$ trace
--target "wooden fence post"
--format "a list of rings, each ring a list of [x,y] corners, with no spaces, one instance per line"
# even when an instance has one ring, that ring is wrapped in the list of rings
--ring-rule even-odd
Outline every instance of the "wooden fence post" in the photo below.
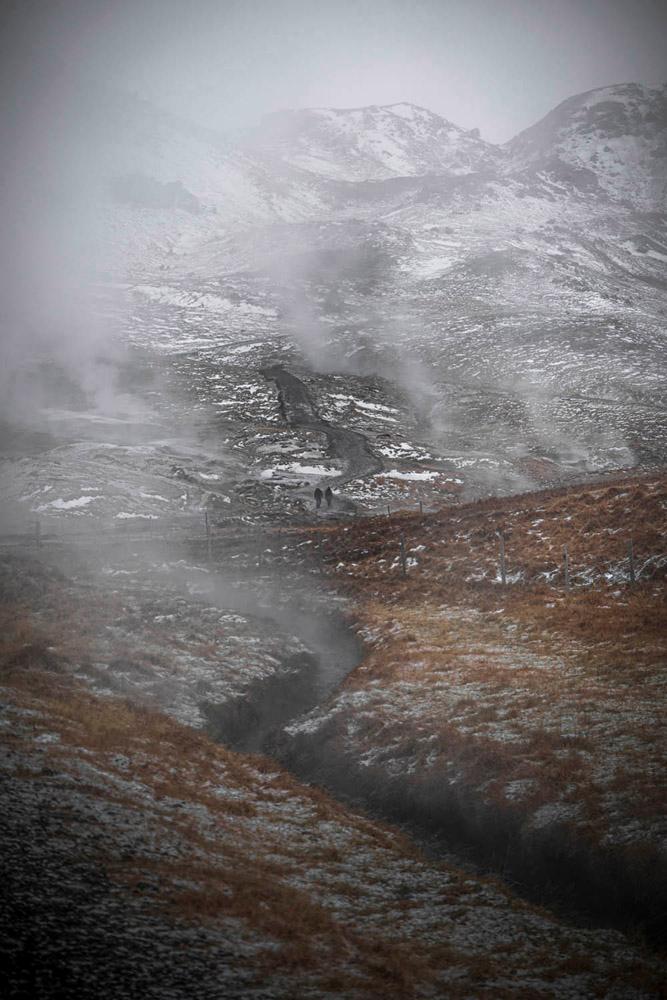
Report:
[[[419,501],[419,509],[421,515],[423,512],[423,502],[421,498]]]
[[[630,585],[635,585],[636,579],[634,556],[633,541],[629,540],[627,547],[628,556],[629,578]]]
[[[212,556],[212,546],[211,531],[211,527],[209,519],[208,511],[205,511],[205,526],[206,530],[207,550],[207,559],[210,563]]]
[[[569,557],[567,545],[563,547],[563,573],[565,589],[569,592],[570,588],[570,580]]]
[[[387,504],[387,515],[390,516],[391,516],[391,511],[390,506],[391,505]]]
[[[406,577],[407,573],[407,563],[404,532],[400,532],[400,556],[402,572],[402,576]]]
[[[497,532],[499,538],[500,552],[500,573],[502,586],[505,586],[507,581],[506,572],[505,540],[503,532]]]

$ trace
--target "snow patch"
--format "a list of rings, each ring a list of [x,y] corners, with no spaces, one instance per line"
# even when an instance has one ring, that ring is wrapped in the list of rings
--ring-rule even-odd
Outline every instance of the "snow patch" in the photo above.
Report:
[[[42,505],[36,508],[37,513],[50,509],[63,510],[77,509],[85,507],[94,501],[102,498],[98,496],[83,496],[75,499],[69,500],[58,499]]]
[[[438,478],[440,473],[436,471],[410,472],[401,472],[396,469],[381,473],[386,478],[404,481],[432,481]]]

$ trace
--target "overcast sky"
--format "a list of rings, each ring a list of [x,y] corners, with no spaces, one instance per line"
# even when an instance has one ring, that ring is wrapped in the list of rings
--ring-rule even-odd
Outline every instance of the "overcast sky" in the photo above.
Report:
[[[25,0],[13,3],[14,21],[5,21],[6,50],[19,70],[54,55],[94,76],[111,79],[171,109],[213,127],[228,128],[254,123],[264,112],[290,107],[384,104],[405,100],[421,104],[468,128],[479,127],[484,137],[497,142],[506,140],[572,94],[610,83],[635,81],[658,87],[667,80],[667,4],[654,0],[340,0],[190,0]]]

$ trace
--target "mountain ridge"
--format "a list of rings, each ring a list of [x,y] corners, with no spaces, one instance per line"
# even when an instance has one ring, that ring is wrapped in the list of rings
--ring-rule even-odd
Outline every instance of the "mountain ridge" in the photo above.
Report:
[[[667,85],[654,89],[631,83],[597,88],[568,98],[537,122],[505,144],[512,170],[528,168],[553,170],[556,160],[580,170],[588,170],[594,175],[601,191],[612,198],[630,201],[642,209],[667,206]]]
[[[179,181],[204,206],[213,207],[231,222],[328,217],[346,189],[334,185],[355,185],[363,198],[365,185],[393,181],[474,176],[491,177],[498,185],[521,184],[574,196],[627,202],[640,211],[663,211],[667,203],[667,90],[622,83],[573,95],[504,145],[484,141],[476,129],[466,130],[430,110],[408,102],[352,108],[311,108],[276,111],[264,116],[258,125],[230,139],[197,128],[189,132],[184,123],[158,114],[149,129],[150,105],[143,100],[134,113],[132,101],[126,100],[121,114],[115,112],[112,133],[119,137],[113,152],[104,158],[107,175],[143,174],[162,183]]]
[[[284,162],[332,180],[355,181],[381,180],[394,176],[420,176],[438,173],[466,173],[490,164],[500,155],[494,146],[479,138],[478,134],[463,129],[438,114],[407,102],[400,102],[389,105],[373,105],[351,109],[316,108],[281,111],[266,115],[252,135],[252,144],[256,150],[275,155]]]
[[[383,403],[401,416],[372,423],[371,446],[406,473],[448,483],[465,469],[464,489],[515,491],[534,485],[533,468],[548,468],[554,479],[659,461],[667,452],[667,435],[660,386],[667,304],[667,233],[660,199],[648,203],[645,183],[634,202],[621,189],[611,198],[591,165],[549,156],[505,169],[511,157],[500,150],[502,167],[432,173],[438,150],[420,174],[431,141],[438,143],[438,116],[404,104],[367,113],[366,140],[378,123],[390,122],[393,139],[406,139],[415,128],[422,145],[404,147],[413,175],[392,174],[380,161],[381,177],[358,179],[379,162],[371,146],[353,147],[354,132],[338,122],[362,121],[365,111],[317,114],[316,126],[326,131],[309,153],[340,152],[338,177],[325,176],[293,160],[305,149],[302,132],[262,146],[212,147],[159,119],[153,131],[140,130],[130,104],[122,111],[114,158],[102,164],[117,186],[102,183],[96,244],[107,286],[95,292],[116,318],[119,338],[156,356],[183,357],[197,405],[232,414],[231,423],[244,440],[261,412],[245,398],[248,384],[263,403],[263,420],[270,420],[272,393],[263,374],[278,362],[318,380],[314,406],[327,419],[338,420],[340,396],[372,404],[377,378],[384,384]],[[370,478],[347,488],[361,504],[394,498],[393,485]],[[285,470],[248,444],[249,460],[264,487]],[[444,122],[443,134],[487,150],[481,141]],[[644,123],[656,145],[663,141],[660,120]],[[636,169],[627,173],[628,184],[643,176]],[[298,469],[322,469],[309,458]],[[359,433],[370,433],[360,416]],[[344,426],[353,419],[345,407]]]

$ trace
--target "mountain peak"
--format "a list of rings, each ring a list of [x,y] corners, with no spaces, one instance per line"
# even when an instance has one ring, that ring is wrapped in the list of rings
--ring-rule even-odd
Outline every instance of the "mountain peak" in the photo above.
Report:
[[[387,111],[402,118],[407,121],[413,121],[437,119],[444,122],[446,119],[434,112],[419,105],[409,102],[400,102],[390,104],[377,106],[382,111]],[[452,128],[459,128],[453,125]]]
[[[485,168],[501,155],[496,147],[480,139],[478,132],[465,130],[432,111],[408,102],[354,108],[318,108],[277,112],[265,117],[253,137],[253,145],[268,151],[285,163],[334,180],[363,181],[434,174],[467,174]]]
[[[595,89],[568,98],[550,112],[541,120],[512,139],[506,146],[513,168],[546,169],[559,162],[595,175],[599,188],[613,198],[631,201],[641,207],[653,207],[667,194],[667,88],[652,89],[636,83],[624,83]]]

